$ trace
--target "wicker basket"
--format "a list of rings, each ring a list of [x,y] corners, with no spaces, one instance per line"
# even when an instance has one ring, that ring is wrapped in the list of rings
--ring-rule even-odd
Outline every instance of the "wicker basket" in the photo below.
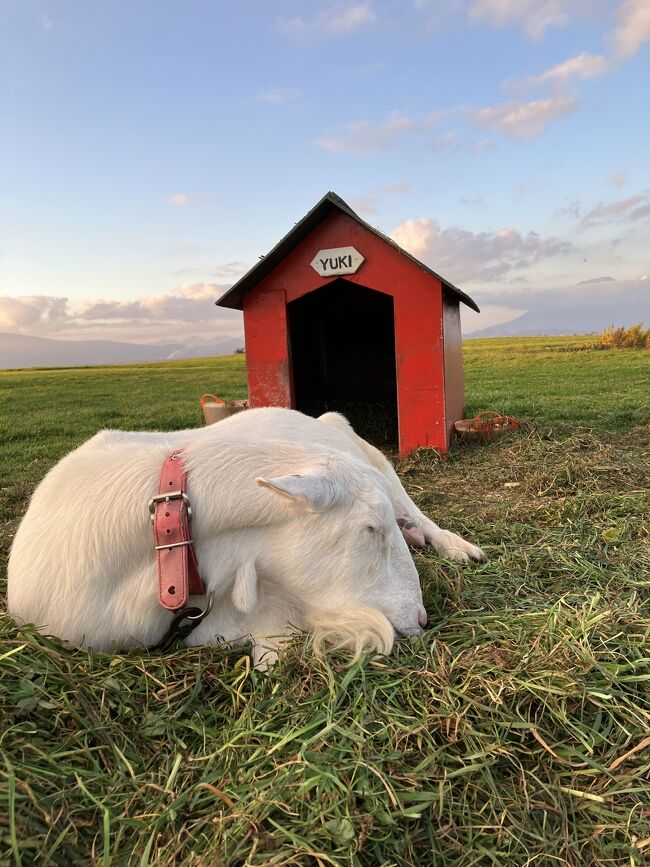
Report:
[[[456,432],[464,439],[475,439],[492,440],[504,432],[518,428],[519,424],[513,417],[504,415],[491,411],[485,411],[470,419],[465,419],[455,422],[454,427]]]
[[[204,394],[201,399],[201,407],[206,425],[210,425],[248,408],[248,401],[244,400],[235,400],[225,401],[212,394]]]

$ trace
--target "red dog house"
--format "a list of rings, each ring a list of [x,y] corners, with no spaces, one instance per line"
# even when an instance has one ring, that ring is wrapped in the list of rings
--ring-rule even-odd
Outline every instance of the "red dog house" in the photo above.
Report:
[[[341,199],[331,191],[265,256],[216,303],[221,306],[243,310],[250,405],[293,407],[314,416],[331,409],[342,411],[362,434],[373,440],[373,427],[393,431],[392,442],[403,456],[419,446],[430,446],[445,454],[454,421],[462,418],[464,401],[459,302],[479,311],[473,300],[365,222]]]

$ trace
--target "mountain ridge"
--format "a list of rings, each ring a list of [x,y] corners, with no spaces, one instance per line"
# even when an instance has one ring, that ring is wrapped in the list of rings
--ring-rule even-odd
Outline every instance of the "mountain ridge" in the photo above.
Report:
[[[150,344],[105,340],[65,340],[4,332],[0,332],[0,369],[17,369],[37,367],[102,366],[170,360],[177,360],[230,354],[243,345],[243,338],[217,334],[213,340],[202,339],[201,343],[189,344],[181,340]]]

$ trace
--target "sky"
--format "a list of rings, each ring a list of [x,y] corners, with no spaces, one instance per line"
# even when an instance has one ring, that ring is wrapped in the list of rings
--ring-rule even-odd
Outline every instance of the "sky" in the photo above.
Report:
[[[614,296],[633,322],[650,309],[650,4],[647,0],[283,0],[112,2],[0,0],[0,330],[48,337],[142,341],[241,334],[240,313],[214,307],[213,302],[281,238],[329,190],[335,191],[366,219],[478,301],[483,313],[464,312],[464,333],[507,321],[558,299],[586,306]]]

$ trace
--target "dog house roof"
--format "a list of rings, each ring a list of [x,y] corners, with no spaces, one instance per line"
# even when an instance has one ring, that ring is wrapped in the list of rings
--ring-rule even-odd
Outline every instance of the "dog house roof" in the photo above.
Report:
[[[478,306],[468,295],[422,263],[377,229],[366,222],[353,211],[348,204],[335,193],[330,191],[276,244],[269,253],[264,256],[215,303],[219,306],[242,310],[244,295],[266,276],[330,213],[337,210],[346,214],[413,262],[424,271],[436,278],[441,284],[461,301],[475,311],[480,312]]]

